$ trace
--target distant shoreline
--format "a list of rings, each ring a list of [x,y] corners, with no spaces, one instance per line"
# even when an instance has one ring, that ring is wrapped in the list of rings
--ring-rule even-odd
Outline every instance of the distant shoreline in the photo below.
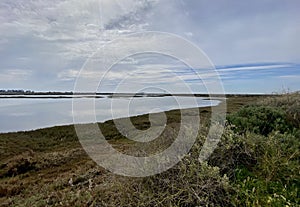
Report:
[[[67,92],[66,93],[62,93],[50,92],[52,93],[44,92],[37,92],[39,93],[23,94],[10,94],[0,93],[0,99],[15,99],[13,98],[20,99],[60,99],[83,98],[115,98],[142,97],[166,97],[170,96],[183,97],[204,97],[211,98],[230,97],[252,97],[273,96],[277,94],[169,94],[147,93],[73,93],[75,94]]]

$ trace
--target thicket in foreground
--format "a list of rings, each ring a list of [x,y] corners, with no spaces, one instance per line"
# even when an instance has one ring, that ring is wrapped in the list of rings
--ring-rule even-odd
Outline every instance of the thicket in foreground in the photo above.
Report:
[[[299,131],[300,94],[294,94],[288,94],[276,97],[271,97],[250,106],[245,107],[228,117],[229,125],[223,136],[220,146],[211,157],[209,163],[220,167],[221,173],[229,176],[231,185],[234,189],[234,193],[231,194],[231,203],[235,206],[300,206],[299,196],[300,176],[300,151],[300,129]]]

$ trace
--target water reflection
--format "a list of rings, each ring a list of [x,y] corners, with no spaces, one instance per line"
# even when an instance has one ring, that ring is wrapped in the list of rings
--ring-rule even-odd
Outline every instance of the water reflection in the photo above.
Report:
[[[32,98],[12,98],[6,99],[0,98],[0,132],[7,132],[29,130],[60,125],[73,124],[72,103],[72,99],[68,98],[52,99]],[[113,98],[106,98],[95,99],[95,108],[85,107],[84,103],[84,99],[82,99],[83,106],[78,113],[82,116],[87,117],[85,122],[91,122],[90,117],[95,113],[97,122],[103,122],[111,119],[132,116],[154,112],[169,111],[167,110],[178,109],[216,105],[220,102],[217,100],[206,100],[200,97],[196,97],[196,102],[192,101],[193,97],[157,97]]]

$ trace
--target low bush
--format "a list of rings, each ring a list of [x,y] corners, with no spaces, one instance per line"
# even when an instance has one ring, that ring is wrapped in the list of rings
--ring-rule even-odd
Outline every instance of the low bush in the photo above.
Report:
[[[283,110],[279,108],[275,108],[267,106],[246,106],[237,112],[232,114],[228,116],[229,123],[235,126],[235,132],[244,133],[248,131],[267,136],[271,132],[276,130],[282,133],[293,130],[292,124],[288,120],[288,118],[286,114]]]
[[[296,206],[300,203],[299,197],[300,175],[300,154],[299,150],[300,146],[299,138],[292,134],[286,133],[273,132],[266,136],[253,133],[236,134],[229,125],[226,129],[219,146],[212,155],[209,160],[209,164],[220,168],[221,174],[227,174],[230,180],[230,184],[234,189],[234,193],[231,193],[232,203],[235,206]]]
[[[296,92],[294,93],[288,93],[276,96],[271,96],[256,103],[256,105],[273,107],[282,109],[286,114],[288,120],[293,126],[294,127],[299,129],[300,125],[300,92]]]
[[[179,206],[183,207],[196,206],[230,206],[230,187],[228,179],[226,176],[220,176],[219,169],[218,167],[212,167],[205,163],[200,164],[196,159],[190,159],[190,157],[186,157],[181,163],[169,170],[161,174],[144,178],[129,178],[115,182],[109,191],[102,192],[101,199],[94,203],[103,206],[122,206],[126,207],[137,206],[145,207],[154,206],[160,207],[169,206]],[[115,192],[111,191],[115,188]],[[112,197],[108,195],[114,195]]]

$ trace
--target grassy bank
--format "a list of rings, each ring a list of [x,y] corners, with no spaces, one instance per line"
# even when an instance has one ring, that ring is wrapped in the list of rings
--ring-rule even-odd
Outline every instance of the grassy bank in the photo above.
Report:
[[[98,166],[90,159],[82,148],[78,140],[73,126],[67,126],[55,127],[27,132],[0,134],[0,206],[7,206],[295,206],[299,205],[299,134],[300,94],[288,94],[281,96],[230,96],[227,102],[228,119],[227,126],[219,146],[214,152],[207,163],[199,164],[198,159],[199,151],[206,137],[209,128],[211,107],[200,108],[201,124],[196,143],[189,154],[179,163],[171,169],[161,174],[144,178],[130,178],[115,175]],[[162,150],[169,146],[178,131],[180,124],[180,110],[167,112],[168,123],[163,133],[156,141],[142,146],[126,139],[118,131],[111,120],[99,125],[104,135],[115,148],[127,154],[135,154],[142,147],[144,153],[150,154],[159,146]],[[132,117],[132,121],[138,129],[144,130],[150,127],[148,115]]]

